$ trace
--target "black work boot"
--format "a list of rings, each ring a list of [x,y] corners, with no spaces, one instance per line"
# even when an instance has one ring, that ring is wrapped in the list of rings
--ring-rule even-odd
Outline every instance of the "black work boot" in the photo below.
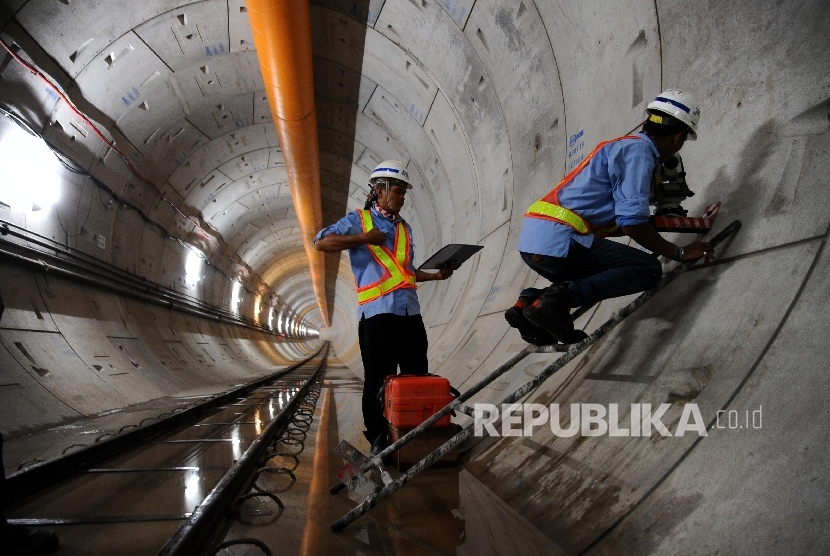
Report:
[[[524,318],[537,327],[556,337],[561,343],[566,344],[579,342],[588,336],[582,331],[574,329],[573,321],[570,314],[569,291],[567,285],[561,284],[549,288],[529,307],[522,312]]]
[[[523,315],[522,311],[528,307],[528,303],[520,298],[515,305],[507,310],[504,314],[506,320],[511,327],[518,329],[523,340],[533,345],[540,346],[556,344],[558,339],[546,331],[537,327],[528,321]]]

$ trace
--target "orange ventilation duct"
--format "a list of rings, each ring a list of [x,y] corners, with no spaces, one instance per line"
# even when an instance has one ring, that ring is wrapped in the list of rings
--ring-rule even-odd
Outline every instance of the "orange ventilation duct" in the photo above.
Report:
[[[314,250],[313,237],[322,227],[319,151],[316,114],[314,100],[310,8],[308,0],[245,0],[253,32],[253,36],[271,110],[284,158],[290,188],[310,269],[313,287],[325,325],[329,326],[325,289],[324,253]]]

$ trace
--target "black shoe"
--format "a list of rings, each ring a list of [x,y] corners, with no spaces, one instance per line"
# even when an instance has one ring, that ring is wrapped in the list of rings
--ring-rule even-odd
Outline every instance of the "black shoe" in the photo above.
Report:
[[[3,554],[15,554],[26,555],[43,554],[55,552],[58,549],[59,543],[57,535],[53,532],[6,524],[3,533]]]
[[[513,306],[507,310],[504,314],[506,320],[511,327],[518,329],[523,340],[533,345],[539,346],[550,345],[557,343],[557,338],[542,329],[535,326],[524,317],[521,308],[517,306]]]
[[[569,291],[567,285],[557,285],[549,288],[529,307],[522,312],[524,318],[533,325],[556,337],[562,344],[569,344],[578,342],[588,337],[583,331],[574,329],[573,321],[570,314]]]

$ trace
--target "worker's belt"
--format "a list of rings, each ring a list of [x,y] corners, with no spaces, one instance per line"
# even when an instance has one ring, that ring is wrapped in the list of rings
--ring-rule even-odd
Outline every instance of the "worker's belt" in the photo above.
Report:
[[[362,287],[357,287],[358,303],[362,305],[372,301],[391,291],[402,288],[416,288],[416,277],[409,269],[411,265],[409,260],[410,248],[409,240],[404,223],[400,220],[396,226],[394,245],[395,251],[394,255],[387,249],[381,246],[367,245],[376,263],[384,268],[384,273],[378,281]],[[359,210],[363,232],[367,233],[373,229],[374,225],[369,210]]]

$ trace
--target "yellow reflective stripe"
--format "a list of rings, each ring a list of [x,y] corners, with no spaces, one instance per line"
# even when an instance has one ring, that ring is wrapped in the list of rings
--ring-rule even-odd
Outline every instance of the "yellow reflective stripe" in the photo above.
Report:
[[[381,292],[379,287],[375,286],[366,290],[358,292],[358,302],[362,304],[373,299],[381,296]]]
[[[403,223],[399,222],[397,225],[397,233],[396,240],[397,248],[396,257],[401,266],[405,263],[407,254],[408,241],[406,239],[406,232]],[[403,237],[403,241],[399,241],[401,237]]]
[[[374,228],[373,223],[371,217],[370,211],[366,210],[359,210],[359,212],[364,233],[366,233]]]
[[[526,214],[531,215],[538,214],[536,215],[545,216],[559,220],[569,225],[581,234],[586,234],[590,233],[590,229],[587,223],[577,214],[570,210],[560,206],[540,200],[532,204],[529,208]]]
[[[396,238],[397,250],[396,254],[397,262],[390,257],[387,251],[379,246],[368,245],[369,249],[373,253],[377,260],[391,276],[380,283],[376,282],[363,288],[358,288],[357,294],[359,304],[371,301],[403,285],[413,285],[417,282],[414,275],[404,276],[403,267],[407,257],[409,244],[404,225],[399,221],[396,230]],[[370,211],[366,210],[359,210],[364,234],[374,228]],[[401,233],[404,240],[400,241]]]
[[[412,285],[416,284],[416,279],[414,275],[407,272],[406,268],[406,264],[409,254],[410,245],[403,222],[398,222],[398,237],[403,239],[403,241],[398,241],[396,257],[401,269],[406,276],[406,283]]]

